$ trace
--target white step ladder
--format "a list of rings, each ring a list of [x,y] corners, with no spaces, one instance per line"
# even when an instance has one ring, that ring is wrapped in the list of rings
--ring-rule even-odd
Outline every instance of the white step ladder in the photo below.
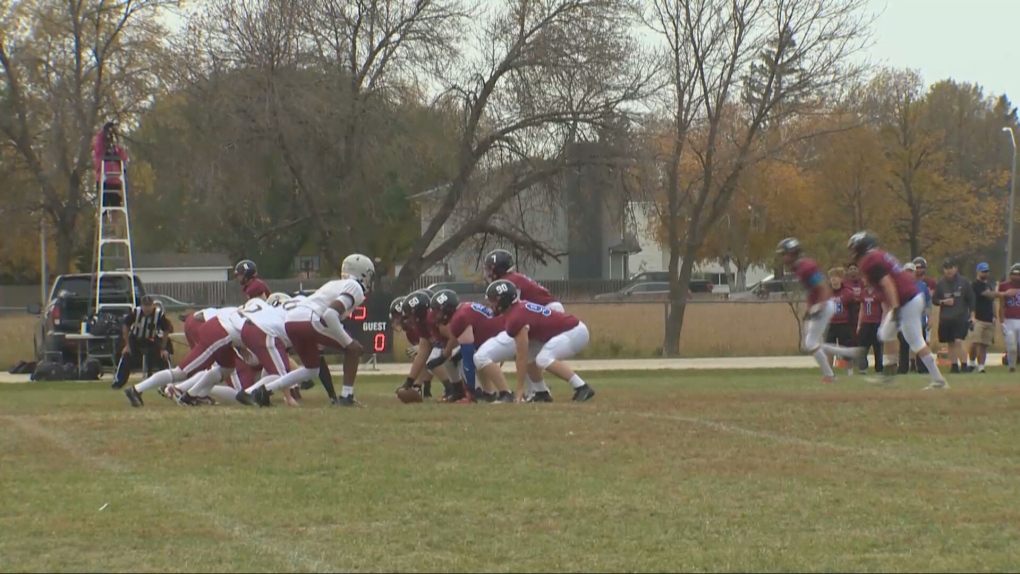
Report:
[[[134,278],[132,245],[128,206],[126,173],[123,162],[117,155],[104,156],[100,185],[95,264],[95,299],[92,311],[99,317],[104,311],[112,311],[121,314],[131,311],[137,305]],[[119,290],[125,288],[130,291],[130,305],[123,303],[104,303],[103,291]],[[108,203],[115,204],[119,198],[119,205],[104,205]]]

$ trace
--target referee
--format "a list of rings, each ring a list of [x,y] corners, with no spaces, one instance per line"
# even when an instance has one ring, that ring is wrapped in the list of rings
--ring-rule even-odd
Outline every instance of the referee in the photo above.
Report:
[[[125,316],[122,326],[122,334],[124,345],[112,387],[119,390],[127,382],[133,368],[139,367],[143,356],[152,372],[169,368],[168,340],[173,328],[169,320],[165,317],[161,306],[157,306],[152,296],[146,295],[141,298],[140,305]],[[161,365],[158,369],[154,369],[154,365]]]

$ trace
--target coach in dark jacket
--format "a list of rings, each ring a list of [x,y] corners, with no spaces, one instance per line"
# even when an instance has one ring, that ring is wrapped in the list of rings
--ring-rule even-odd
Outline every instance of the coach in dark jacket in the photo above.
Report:
[[[144,295],[138,306],[125,316],[122,325],[122,334],[124,345],[112,387],[118,389],[124,386],[130,376],[133,369],[140,367],[143,360],[147,362],[151,371],[162,370],[169,367],[168,341],[173,329],[172,325],[163,313],[162,307],[156,305],[152,296]]]
[[[959,274],[955,263],[948,259],[943,263],[944,277],[937,283],[932,302],[940,307],[938,331],[939,340],[948,345],[949,358],[952,363],[951,372],[956,373],[961,372],[961,365],[966,365],[967,355],[964,343],[974,324],[975,298],[973,289],[969,281]]]

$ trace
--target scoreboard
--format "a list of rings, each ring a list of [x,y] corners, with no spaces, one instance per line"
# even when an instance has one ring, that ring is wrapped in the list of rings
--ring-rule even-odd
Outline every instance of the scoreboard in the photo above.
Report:
[[[390,323],[389,304],[391,297],[383,293],[370,293],[363,305],[354,309],[342,323],[347,332],[364,347],[366,354],[374,354],[379,355],[378,359],[384,361],[392,359],[393,343],[393,328]],[[295,292],[293,295],[309,295],[315,291],[309,290]]]
[[[390,298],[384,294],[373,294],[369,296],[364,304],[354,309],[343,322],[345,328],[352,338],[360,342],[364,348],[366,353],[380,355],[380,359],[386,360],[392,358],[393,340],[393,329],[390,323],[389,308]]]

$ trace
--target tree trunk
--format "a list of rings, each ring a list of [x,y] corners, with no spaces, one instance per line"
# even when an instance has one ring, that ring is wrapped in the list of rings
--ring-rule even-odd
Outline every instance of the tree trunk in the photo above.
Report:
[[[74,257],[76,240],[76,234],[73,222],[67,223],[58,221],[55,225],[56,261],[55,273],[59,275],[71,273],[71,265]]]
[[[696,255],[696,250],[689,239],[685,248],[684,257],[680,266],[678,277],[674,272],[677,258],[672,252],[670,259],[671,280],[670,291],[670,305],[667,317],[663,347],[663,356],[680,357],[680,339],[688,296],[687,295]]]

